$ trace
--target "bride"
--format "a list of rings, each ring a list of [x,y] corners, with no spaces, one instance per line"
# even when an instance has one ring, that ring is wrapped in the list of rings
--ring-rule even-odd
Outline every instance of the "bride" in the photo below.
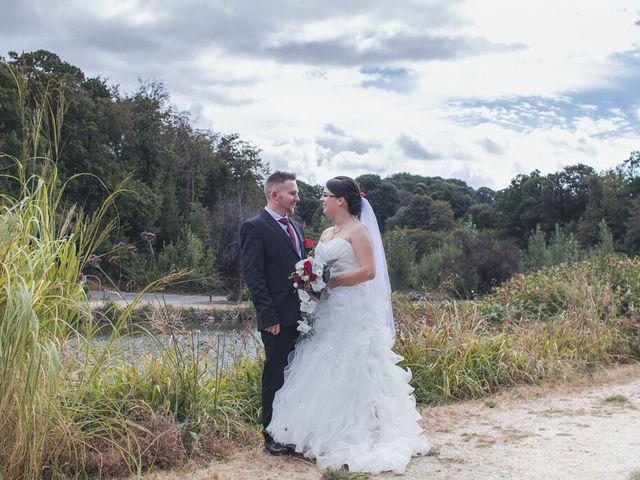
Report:
[[[316,258],[326,262],[334,260],[328,285],[330,291],[324,293],[313,314],[315,318],[312,335],[298,342],[285,371],[285,384],[276,394],[273,404],[273,416],[267,430],[277,442],[294,446],[295,451],[315,460],[320,468],[340,468],[346,465],[349,470],[376,473],[389,470],[402,473],[413,455],[428,451],[428,442],[417,422],[420,418],[409,382],[411,374],[396,365],[402,358],[393,352],[393,320],[390,301],[390,289],[380,234],[371,206],[360,194],[359,186],[351,178],[340,176],[327,181],[321,200],[324,214],[333,218],[336,224],[323,232],[315,252]]]

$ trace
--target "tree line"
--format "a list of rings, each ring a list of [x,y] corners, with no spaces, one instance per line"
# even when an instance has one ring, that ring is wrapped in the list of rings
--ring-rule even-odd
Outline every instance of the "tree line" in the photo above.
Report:
[[[142,80],[134,93],[124,93],[101,77],[89,77],[54,53],[41,50],[0,58],[0,163],[2,192],[12,194],[17,184],[10,179],[17,158],[31,174],[43,168],[45,156],[56,165],[62,182],[72,178],[65,191],[65,202],[89,213],[97,208],[106,193],[118,187],[124,189],[112,214],[120,224],[110,243],[94,255],[92,273],[104,281],[108,278],[122,288],[137,288],[176,268],[192,271],[176,289],[240,293],[238,230],[241,221],[257,212],[263,205],[262,182],[271,169],[261,158],[259,149],[237,135],[196,129],[188,113],[177,111],[162,83]],[[613,169],[601,172],[582,164],[565,167],[562,171],[545,175],[537,171],[516,176],[507,188],[497,191],[485,187],[474,189],[461,180],[399,173],[384,178],[370,173],[356,178],[375,209],[383,232],[394,289],[443,289],[464,297],[486,292],[516,272],[583,257],[593,251],[614,250],[634,255],[640,252],[640,152],[631,152],[629,158]],[[298,181],[302,200],[296,212],[310,237],[316,237],[327,224],[317,201],[323,186]]]

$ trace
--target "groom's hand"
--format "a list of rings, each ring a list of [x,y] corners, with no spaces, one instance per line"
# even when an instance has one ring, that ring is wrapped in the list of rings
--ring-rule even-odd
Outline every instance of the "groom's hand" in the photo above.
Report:
[[[273,335],[278,335],[280,332],[280,324],[276,324],[269,327],[265,328],[265,330]]]

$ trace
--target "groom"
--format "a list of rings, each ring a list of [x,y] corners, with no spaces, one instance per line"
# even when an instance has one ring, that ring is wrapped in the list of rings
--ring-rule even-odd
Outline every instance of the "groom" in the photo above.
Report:
[[[289,353],[293,350],[295,340],[298,336],[297,323],[300,319],[299,300],[288,277],[294,271],[296,263],[307,254],[303,242],[304,237],[300,225],[290,218],[300,200],[295,174],[277,171],[268,177],[264,189],[267,205],[259,214],[243,223],[240,230],[243,275],[251,295],[257,314],[257,327],[261,334],[265,350],[265,360],[262,378],[262,419],[265,447],[273,456],[289,453],[288,447],[274,441],[266,431],[272,416],[272,405],[275,394],[284,384],[284,371]]]

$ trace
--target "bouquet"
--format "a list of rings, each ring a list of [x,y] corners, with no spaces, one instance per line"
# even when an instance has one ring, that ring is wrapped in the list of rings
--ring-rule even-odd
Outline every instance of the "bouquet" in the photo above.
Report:
[[[298,321],[298,329],[303,335],[308,334],[313,330],[313,318],[312,314],[323,291],[325,291],[327,283],[330,277],[330,269],[335,261],[322,262],[310,255],[306,259],[300,260],[295,266],[295,270],[289,278],[293,280],[293,286],[297,291],[301,304],[300,308],[303,316],[303,320]]]

